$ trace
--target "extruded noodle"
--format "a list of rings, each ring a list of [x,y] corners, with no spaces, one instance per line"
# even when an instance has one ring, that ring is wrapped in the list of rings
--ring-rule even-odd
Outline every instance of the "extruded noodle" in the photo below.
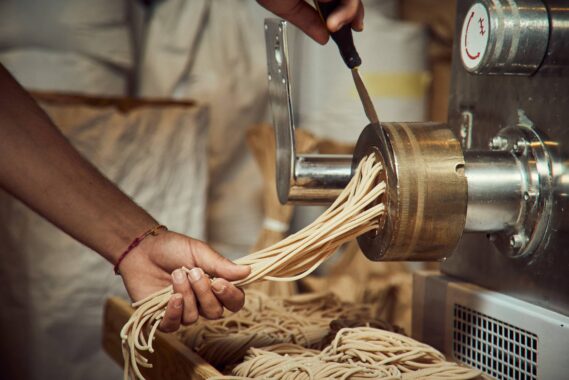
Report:
[[[340,246],[362,234],[378,227],[378,217],[384,213],[384,205],[376,202],[385,190],[385,183],[379,181],[379,174],[382,169],[381,163],[376,160],[373,154],[361,160],[352,179],[333,204],[318,218],[308,226],[298,232],[267,248],[238,259],[235,263],[251,266],[251,274],[244,279],[233,282],[237,287],[263,280],[278,281],[293,281],[309,275]],[[138,366],[148,367],[152,366],[140,352],[144,351],[153,352],[154,335],[163,316],[169,299],[174,290],[171,285],[133,304],[136,309],[121,331],[123,357],[125,362],[124,371],[125,380],[131,374],[140,379],[144,379]],[[149,326],[149,332],[145,337]]]
[[[374,204],[385,190],[385,183],[377,180],[382,168],[381,164],[371,155],[361,161],[351,181],[332,205],[318,218],[308,226],[296,233],[269,247],[236,260],[236,264],[251,265],[252,272],[247,278],[234,282],[237,286],[249,284],[259,280],[282,281],[293,281],[306,276],[313,271],[340,246],[362,234],[378,227],[378,217],[384,213],[384,204]]]

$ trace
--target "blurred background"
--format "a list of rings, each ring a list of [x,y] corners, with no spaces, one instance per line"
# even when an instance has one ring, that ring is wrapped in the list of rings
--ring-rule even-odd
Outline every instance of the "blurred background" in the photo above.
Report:
[[[323,209],[315,207],[281,207],[275,199],[268,96],[263,21],[269,14],[252,0],[1,0],[0,5],[0,62],[27,88],[74,145],[106,175],[168,228],[207,241],[232,260],[306,225]],[[0,329],[0,362],[9,378],[119,379],[123,371],[100,349],[103,302],[111,295],[127,296],[122,284],[108,263],[52,226],[6,193],[0,194]],[[446,121],[454,15],[454,0],[365,0],[365,30],[354,39],[364,62],[360,70],[382,121]],[[349,152],[361,130],[367,123],[350,75],[333,44],[322,47],[294,29],[290,36],[296,125],[306,134],[300,139],[306,151],[334,153]],[[355,246],[346,248],[344,254],[302,283],[276,287],[265,286],[265,291],[286,294],[300,291],[330,289],[349,301],[380,303],[382,317],[408,328],[410,317],[409,264],[368,264]]]

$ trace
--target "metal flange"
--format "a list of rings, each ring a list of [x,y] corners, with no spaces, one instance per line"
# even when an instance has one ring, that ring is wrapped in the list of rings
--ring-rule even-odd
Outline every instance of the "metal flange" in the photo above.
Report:
[[[522,181],[520,189],[520,202],[519,213],[515,223],[502,231],[489,234],[489,238],[499,250],[508,257],[517,258],[525,257],[536,251],[538,246],[543,242],[550,222],[550,217],[553,205],[553,161],[545,139],[533,128],[533,124],[521,113],[519,125],[503,128],[490,142],[502,141],[501,145],[498,150],[509,152],[514,156],[519,170],[522,175]]]

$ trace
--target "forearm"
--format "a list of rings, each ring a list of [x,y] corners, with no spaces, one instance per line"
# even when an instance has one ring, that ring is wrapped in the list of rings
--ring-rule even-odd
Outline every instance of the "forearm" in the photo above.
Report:
[[[137,236],[157,223],[153,218],[124,194],[76,151],[33,100],[0,65],[0,186],[18,198],[30,207],[73,237],[98,252],[113,263],[122,250]]]

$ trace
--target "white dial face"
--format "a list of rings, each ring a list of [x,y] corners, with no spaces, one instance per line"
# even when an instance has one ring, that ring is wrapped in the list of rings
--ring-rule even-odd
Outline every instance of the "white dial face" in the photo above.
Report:
[[[472,71],[478,67],[483,58],[486,53],[489,38],[490,26],[488,12],[485,6],[480,3],[475,3],[468,11],[462,27],[460,46],[462,62],[467,70]]]

